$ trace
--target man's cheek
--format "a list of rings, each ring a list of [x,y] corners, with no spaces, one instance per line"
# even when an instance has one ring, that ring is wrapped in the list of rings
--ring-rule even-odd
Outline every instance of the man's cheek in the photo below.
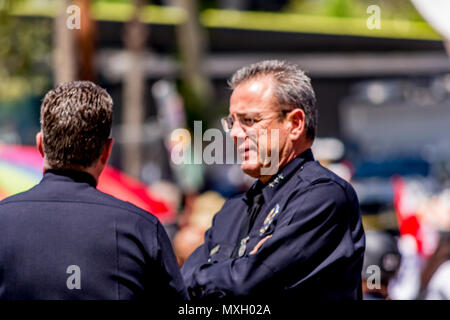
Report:
[[[258,152],[256,148],[250,148],[250,150],[248,152],[248,158],[246,162],[249,164],[255,165],[259,163],[258,154]]]
[[[279,135],[279,130],[275,129],[270,131],[270,135],[265,137],[265,150],[261,150],[260,157],[262,161],[263,166],[261,169],[261,175],[271,175],[275,174],[278,170],[279,166],[279,146],[280,142]]]
[[[249,145],[249,147],[256,146],[258,145],[258,136],[259,136],[257,132],[255,131],[249,131],[247,137],[247,142]]]

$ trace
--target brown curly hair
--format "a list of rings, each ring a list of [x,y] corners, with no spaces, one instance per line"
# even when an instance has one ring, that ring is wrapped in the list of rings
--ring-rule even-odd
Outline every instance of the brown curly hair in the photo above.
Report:
[[[86,168],[95,163],[101,155],[110,135],[112,123],[112,110],[113,102],[111,97],[104,89],[89,81],[75,81],[59,85],[46,94],[41,105],[41,115],[40,120],[43,139],[43,148],[49,166],[54,169]]]

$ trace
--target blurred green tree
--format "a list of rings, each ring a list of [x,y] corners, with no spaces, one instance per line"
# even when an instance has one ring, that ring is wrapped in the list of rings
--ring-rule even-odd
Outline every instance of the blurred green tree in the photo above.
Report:
[[[423,19],[411,3],[410,1],[402,0],[380,0],[376,1],[366,0],[290,0],[290,4],[285,9],[290,12],[295,12],[312,15],[321,15],[337,17],[366,17],[366,10],[369,5],[379,5],[382,11],[383,18],[392,19],[419,21],[423,21]]]
[[[17,100],[29,96],[41,95],[50,85],[51,77],[49,64],[51,48],[51,21],[44,19],[21,17],[14,16],[10,14],[15,6],[20,4],[24,0],[2,0],[0,3],[0,80],[0,102]]]

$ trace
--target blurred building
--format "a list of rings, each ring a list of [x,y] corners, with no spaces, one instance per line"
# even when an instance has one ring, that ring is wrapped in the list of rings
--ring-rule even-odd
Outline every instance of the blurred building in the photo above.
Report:
[[[139,142],[142,147],[141,179],[150,184],[160,180],[176,180],[167,151],[166,139],[168,133],[164,124],[173,120],[170,116],[180,119],[178,125],[191,125],[192,120],[202,120],[210,127],[220,128],[218,118],[227,113],[229,92],[225,81],[241,66],[264,59],[283,59],[297,63],[310,75],[316,92],[320,112],[319,137],[335,137],[352,144],[345,149],[351,154],[353,145],[356,149],[355,155],[383,150],[397,150],[398,145],[422,144],[425,139],[432,140],[437,134],[446,135],[448,130],[444,125],[447,118],[446,98],[450,65],[440,37],[425,22],[396,19],[384,12],[381,29],[368,29],[364,1],[353,1],[363,8],[362,16],[345,18],[340,7],[332,7],[336,16],[326,15],[318,16],[289,11],[298,1],[221,1],[199,2],[198,22],[204,33],[203,57],[199,66],[200,70],[212,83],[212,100],[204,110],[193,112],[188,98],[181,107],[188,112],[184,115],[179,113],[173,103],[168,103],[176,112],[168,112],[169,118],[161,122],[161,100],[152,89],[157,81],[164,79],[169,83],[179,86],[183,71],[183,63],[177,57],[181,46],[177,41],[177,31],[186,21],[187,17],[183,9],[171,6],[175,1],[159,1],[143,7],[140,18],[149,29],[148,40],[145,44],[142,70],[145,79],[143,119]],[[96,22],[95,63],[99,83],[110,92],[115,102],[114,135],[116,142],[111,161],[116,167],[123,167],[123,145],[130,142],[120,136],[123,120],[123,85],[131,61],[124,45],[124,26],[132,13],[132,1],[92,1],[91,14]],[[26,20],[47,20],[53,17],[52,5],[54,1],[34,0],[25,2],[14,11],[14,15]],[[215,185],[208,181],[195,183],[200,189]],[[410,139],[417,129],[421,132],[417,138]],[[260,11],[239,11],[226,9],[253,10]],[[21,141],[33,141],[25,138]]]

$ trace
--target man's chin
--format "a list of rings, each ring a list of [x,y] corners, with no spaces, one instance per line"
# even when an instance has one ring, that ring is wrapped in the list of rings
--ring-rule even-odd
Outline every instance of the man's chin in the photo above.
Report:
[[[250,163],[246,161],[241,164],[241,170],[246,174],[254,178],[258,178],[260,175],[260,164]]]

